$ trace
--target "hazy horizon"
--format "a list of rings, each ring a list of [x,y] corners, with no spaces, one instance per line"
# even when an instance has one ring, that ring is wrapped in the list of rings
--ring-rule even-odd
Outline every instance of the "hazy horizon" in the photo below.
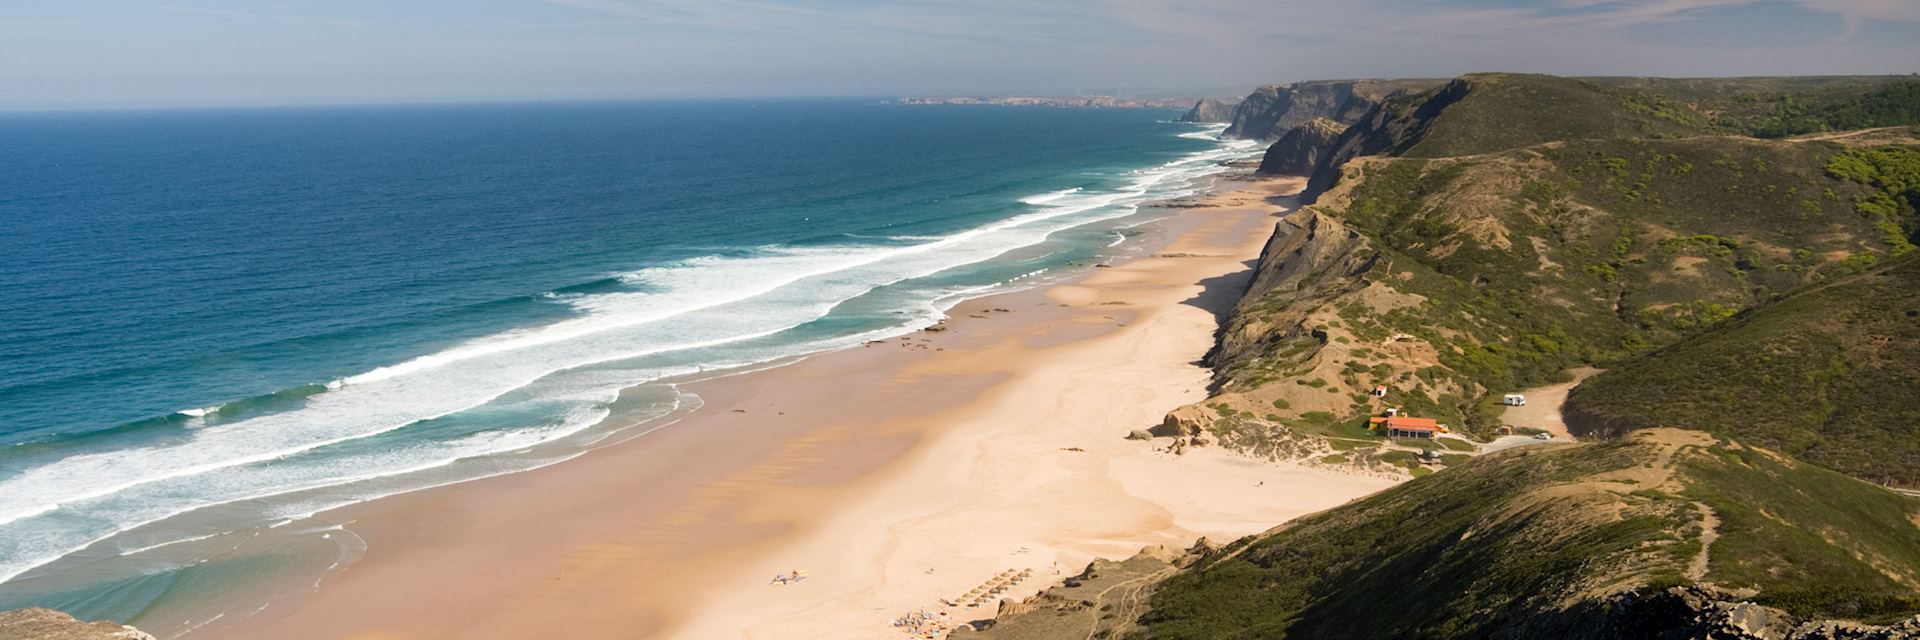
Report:
[[[0,110],[593,100],[838,97],[926,95],[1233,95],[1259,85],[1325,78],[1444,77],[1479,71],[1628,76],[1878,75],[1920,72],[1920,3],[1913,0],[1476,0],[1358,0],[1333,6],[1289,0],[1071,1],[1044,5],[1010,0],[905,2],[754,0],[430,0],[400,6],[368,0],[312,1],[175,0],[163,3],[94,1],[29,2],[0,9]]]

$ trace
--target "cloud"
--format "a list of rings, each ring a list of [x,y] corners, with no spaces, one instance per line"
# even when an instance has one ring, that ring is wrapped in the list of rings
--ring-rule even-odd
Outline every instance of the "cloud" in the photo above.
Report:
[[[1807,9],[1840,15],[1846,27],[1846,37],[1854,36],[1865,22],[1877,20],[1911,23],[1920,23],[1920,0],[1797,0],[1797,4]]]
[[[1476,15],[1483,18],[1505,15],[1507,27],[1534,29],[1622,29],[1661,23],[1671,23],[1704,18],[1718,11],[1772,5],[1798,7],[1805,10],[1838,16],[1851,27],[1868,20],[1885,20],[1903,22],[1920,22],[1920,0],[1554,0],[1535,7],[1475,12],[1469,9],[1452,10],[1459,15]],[[1442,5],[1438,12],[1443,14],[1451,12]]]
[[[404,4],[323,0],[78,0],[62,3],[0,3],[0,85],[16,88],[0,102],[109,101],[113,95],[159,100],[181,95],[269,100],[276,92],[297,98],[345,96],[373,100],[412,96],[666,96],[874,94],[1073,90],[1078,87],[1217,88],[1329,77],[1442,76],[1474,71],[1625,75],[1721,75],[1912,72],[1920,51],[1920,0],[846,0],[418,0]]]
[[[826,5],[798,0],[539,0],[546,3],[659,26],[671,25],[728,32],[869,38],[896,36],[1015,44],[1053,49],[1066,42],[1145,46],[1159,44],[1222,50],[1280,38],[1377,42],[1409,37],[1434,37],[1460,40],[1493,37],[1545,40],[1571,38],[1589,41],[1649,25],[1700,22],[1724,12],[1768,5],[1789,6],[1841,18],[1850,34],[1869,21],[1920,22],[1920,0],[1542,0],[1529,4],[1489,4],[1481,0],[1347,0],[1339,3],[1302,0],[1054,0],[1042,3],[1019,0],[909,0],[898,2],[843,2]]]
[[[92,3],[113,7],[235,19],[247,21],[303,23],[345,26],[369,26],[375,23],[358,20],[288,14],[266,13],[184,5],[129,2],[100,1]]]

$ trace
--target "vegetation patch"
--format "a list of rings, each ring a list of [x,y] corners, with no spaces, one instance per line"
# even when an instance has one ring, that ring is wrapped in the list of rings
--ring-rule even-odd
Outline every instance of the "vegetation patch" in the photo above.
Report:
[[[1733,437],[1877,482],[1920,487],[1920,443],[1913,426],[1920,423],[1920,334],[1920,256],[1910,256],[1865,273],[1800,293],[1732,320],[1706,334],[1615,367],[1582,383],[1569,397],[1566,412],[1570,427],[1580,436],[1616,436],[1634,429],[1672,425],[1687,425]]]
[[[1621,441],[1590,445],[1530,447],[1472,461],[1232,545],[1166,581],[1153,595],[1136,637],[1166,640],[1254,637],[1633,637],[1627,625],[1657,624],[1646,616],[1609,617],[1609,597],[1693,584],[1689,566],[1701,548],[1700,502],[1720,517],[1706,579],[1757,590],[1754,599],[1806,616],[1883,620],[1920,612],[1913,590],[1873,564],[1920,568],[1920,530],[1911,523],[1920,503],[1866,484],[1729,442],[1698,439],[1679,431],[1660,431]],[[1629,491],[1612,488],[1631,475],[1656,486]],[[1377,615],[1381,599],[1391,597],[1395,615]],[[1836,536],[1822,531],[1863,532]]]

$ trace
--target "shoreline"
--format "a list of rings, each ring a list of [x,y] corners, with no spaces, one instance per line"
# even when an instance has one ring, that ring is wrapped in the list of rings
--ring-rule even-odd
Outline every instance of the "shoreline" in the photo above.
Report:
[[[523,637],[563,629],[567,637],[821,637],[897,633],[886,621],[917,609],[934,609],[1005,569],[1028,569],[1033,576],[1002,597],[1025,596],[1094,557],[1128,557],[1144,546],[1248,534],[1389,486],[1391,481],[1247,459],[1207,448],[1177,457],[1123,436],[1157,423],[1167,410],[1202,399],[1211,373],[1194,363],[1212,346],[1217,315],[1233,305],[1281,207],[1267,202],[1286,181],[1246,181],[1222,175],[1197,207],[1149,225],[1153,253],[1053,284],[961,302],[941,327],[850,349],[806,356],[793,363],[683,384],[704,401],[701,409],[647,435],[589,452],[563,464],[396,496],[320,514],[316,522],[340,524],[367,541],[366,555],[301,598],[237,623],[209,626],[187,637]],[[948,610],[955,621],[990,617],[991,605]],[[786,586],[767,585],[769,576],[803,569],[809,578]],[[1223,491],[1271,482],[1275,492]]]

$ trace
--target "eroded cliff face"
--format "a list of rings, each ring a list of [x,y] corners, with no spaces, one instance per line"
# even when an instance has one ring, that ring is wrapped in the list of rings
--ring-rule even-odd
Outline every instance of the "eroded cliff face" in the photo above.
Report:
[[[1276,139],[1292,128],[1304,123],[1311,118],[1332,116],[1352,95],[1352,82],[1312,82],[1281,86],[1264,86],[1257,89],[1239,104],[1224,134],[1230,137],[1267,140]]]
[[[1318,304],[1366,286],[1361,277],[1373,266],[1374,255],[1364,237],[1334,218],[1309,209],[1294,212],[1279,222],[1259,261],[1254,279],[1230,320],[1214,358],[1216,369],[1228,371],[1259,353],[1263,344],[1311,333],[1303,323]]]
[[[1207,361],[1217,374],[1208,400],[1172,410],[1151,435],[1174,438],[1176,451],[1187,446],[1204,446],[1217,441],[1254,456],[1295,459],[1321,454],[1325,444],[1309,439],[1271,438],[1271,430],[1240,424],[1237,415],[1271,410],[1277,401],[1293,411],[1332,411],[1340,401],[1321,389],[1286,385],[1266,385],[1265,372],[1273,367],[1268,354],[1281,351],[1290,355],[1285,366],[1305,376],[1334,360],[1325,356],[1343,345],[1329,345],[1326,334],[1315,329],[1330,317],[1331,303],[1367,287],[1364,275],[1373,267],[1373,253],[1364,237],[1333,218],[1305,208],[1281,218],[1263,250],[1249,288],[1235,308]]]
[[[1368,155],[1400,153],[1418,143],[1441,113],[1448,107],[1466,97],[1474,89],[1471,80],[1463,78],[1451,81],[1432,92],[1398,94],[1372,105],[1367,112],[1340,134],[1327,150],[1319,155],[1311,172],[1305,199],[1311,203],[1340,179],[1343,166],[1353,159]]]
[[[0,639],[13,640],[155,640],[153,636],[128,626],[105,621],[91,622],[82,622],[67,613],[42,608],[32,608],[0,612]]]
[[[1180,119],[1181,122],[1198,123],[1225,123],[1230,122],[1238,102],[1210,98],[1206,98],[1197,101]]]
[[[1281,138],[1288,132],[1316,118],[1324,118],[1344,125],[1357,121],[1383,100],[1397,93],[1423,90],[1442,84],[1441,80],[1331,80],[1301,82],[1288,85],[1271,85],[1258,88],[1235,108],[1225,135],[1245,139],[1274,140]]]
[[[1347,125],[1327,118],[1314,118],[1306,123],[1292,129],[1266,150],[1258,170],[1260,174],[1305,176],[1311,174],[1321,158],[1330,151]]]
[[[1347,413],[1356,397],[1364,397],[1375,379],[1410,377],[1418,369],[1435,365],[1439,356],[1429,341],[1409,335],[1394,335],[1378,341],[1353,340],[1342,328],[1342,309],[1381,313],[1422,305],[1424,301],[1395,287],[1401,275],[1369,239],[1338,219],[1314,209],[1300,209],[1281,219],[1257,264],[1253,281],[1231,316],[1207,362],[1217,374],[1209,399],[1171,411],[1154,435],[1175,437],[1175,447],[1217,444],[1260,458],[1310,460],[1336,453],[1328,441],[1311,435],[1312,428],[1297,430],[1275,426]],[[1350,452],[1343,464],[1392,472],[1392,466],[1375,449]],[[1357,359],[1375,363],[1365,376],[1356,375],[1349,365]],[[1445,381],[1434,381],[1436,393],[1464,393]]]

